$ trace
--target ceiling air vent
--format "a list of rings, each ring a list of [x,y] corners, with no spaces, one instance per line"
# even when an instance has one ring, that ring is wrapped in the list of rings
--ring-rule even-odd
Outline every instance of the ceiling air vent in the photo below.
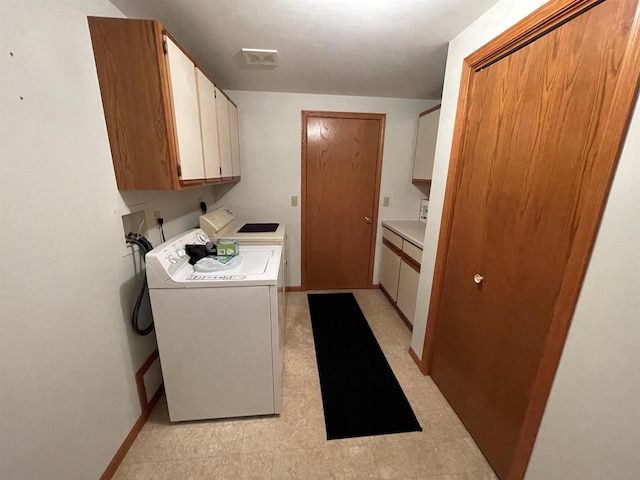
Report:
[[[248,64],[252,65],[271,66],[277,66],[277,50],[259,49],[253,49],[243,48],[242,52]]]

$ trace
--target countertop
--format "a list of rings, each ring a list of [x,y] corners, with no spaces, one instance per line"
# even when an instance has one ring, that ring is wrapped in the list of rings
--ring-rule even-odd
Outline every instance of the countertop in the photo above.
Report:
[[[426,224],[419,221],[399,221],[383,221],[382,226],[387,228],[407,240],[421,249],[423,248],[423,244]]]

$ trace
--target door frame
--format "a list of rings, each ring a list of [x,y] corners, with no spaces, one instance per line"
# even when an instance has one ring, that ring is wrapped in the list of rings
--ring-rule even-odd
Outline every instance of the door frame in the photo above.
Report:
[[[575,241],[585,245],[585,256],[574,255],[568,261],[565,276],[554,311],[540,366],[533,385],[528,408],[516,448],[508,480],[522,478],[527,467],[550,392],[593,248],[617,164],[625,139],[640,84],[638,80],[640,73],[640,6],[639,3],[626,47],[627,54],[620,68],[619,78],[613,96],[614,100],[609,121],[609,131],[614,132],[602,142],[599,154],[608,159],[607,170],[602,172],[606,179],[603,190],[593,194],[602,196],[595,201],[595,216],[580,228]],[[418,365],[421,371],[427,375],[431,372],[434,344],[445,273],[445,267],[453,221],[454,205],[460,186],[463,144],[468,118],[467,112],[472,74],[489,66],[590,9],[607,0],[552,0],[547,3],[465,58],[463,63],[454,130],[433,279],[422,357]]]
[[[374,190],[374,204],[372,216],[372,229],[371,233],[368,275],[368,288],[376,288],[373,284],[373,275],[378,223],[378,217],[384,138],[385,132],[386,114],[324,111],[312,111],[302,110],[301,115],[301,191],[301,289],[306,291],[306,248],[307,194],[307,126],[309,118],[329,118],[348,119],[377,120],[379,125],[378,130],[378,146],[376,162],[376,170]]]

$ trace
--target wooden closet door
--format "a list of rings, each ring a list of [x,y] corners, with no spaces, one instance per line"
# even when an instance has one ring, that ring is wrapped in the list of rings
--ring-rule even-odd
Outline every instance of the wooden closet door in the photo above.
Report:
[[[637,88],[638,81],[623,85],[628,79],[625,70],[638,49],[630,35],[638,0],[606,0],[485,68],[471,73],[466,101],[466,121],[461,144],[449,236],[443,240],[446,249],[430,373],[501,479],[515,479],[523,476],[549,390],[561,348],[575,304],[617,158],[617,148],[607,148],[608,141],[621,144],[632,104],[628,99],[620,110],[620,91]],[[616,112],[623,112],[624,119],[616,118]]]
[[[380,177],[384,115],[328,112],[315,112],[302,112],[308,115],[303,123],[303,131],[304,223],[303,278],[308,289],[368,288],[371,283]]]

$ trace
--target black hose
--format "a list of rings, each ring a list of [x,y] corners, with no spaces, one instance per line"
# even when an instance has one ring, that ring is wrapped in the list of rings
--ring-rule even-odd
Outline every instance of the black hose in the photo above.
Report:
[[[133,330],[140,336],[145,336],[151,333],[154,328],[153,318],[148,326],[141,329],[138,323],[140,310],[144,295],[148,291],[147,282],[146,270],[145,268],[144,280],[133,309],[131,321]],[[127,243],[138,245],[142,261],[144,261],[147,253],[153,249],[153,247],[149,241],[144,237],[136,234],[130,233],[126,239]]]

